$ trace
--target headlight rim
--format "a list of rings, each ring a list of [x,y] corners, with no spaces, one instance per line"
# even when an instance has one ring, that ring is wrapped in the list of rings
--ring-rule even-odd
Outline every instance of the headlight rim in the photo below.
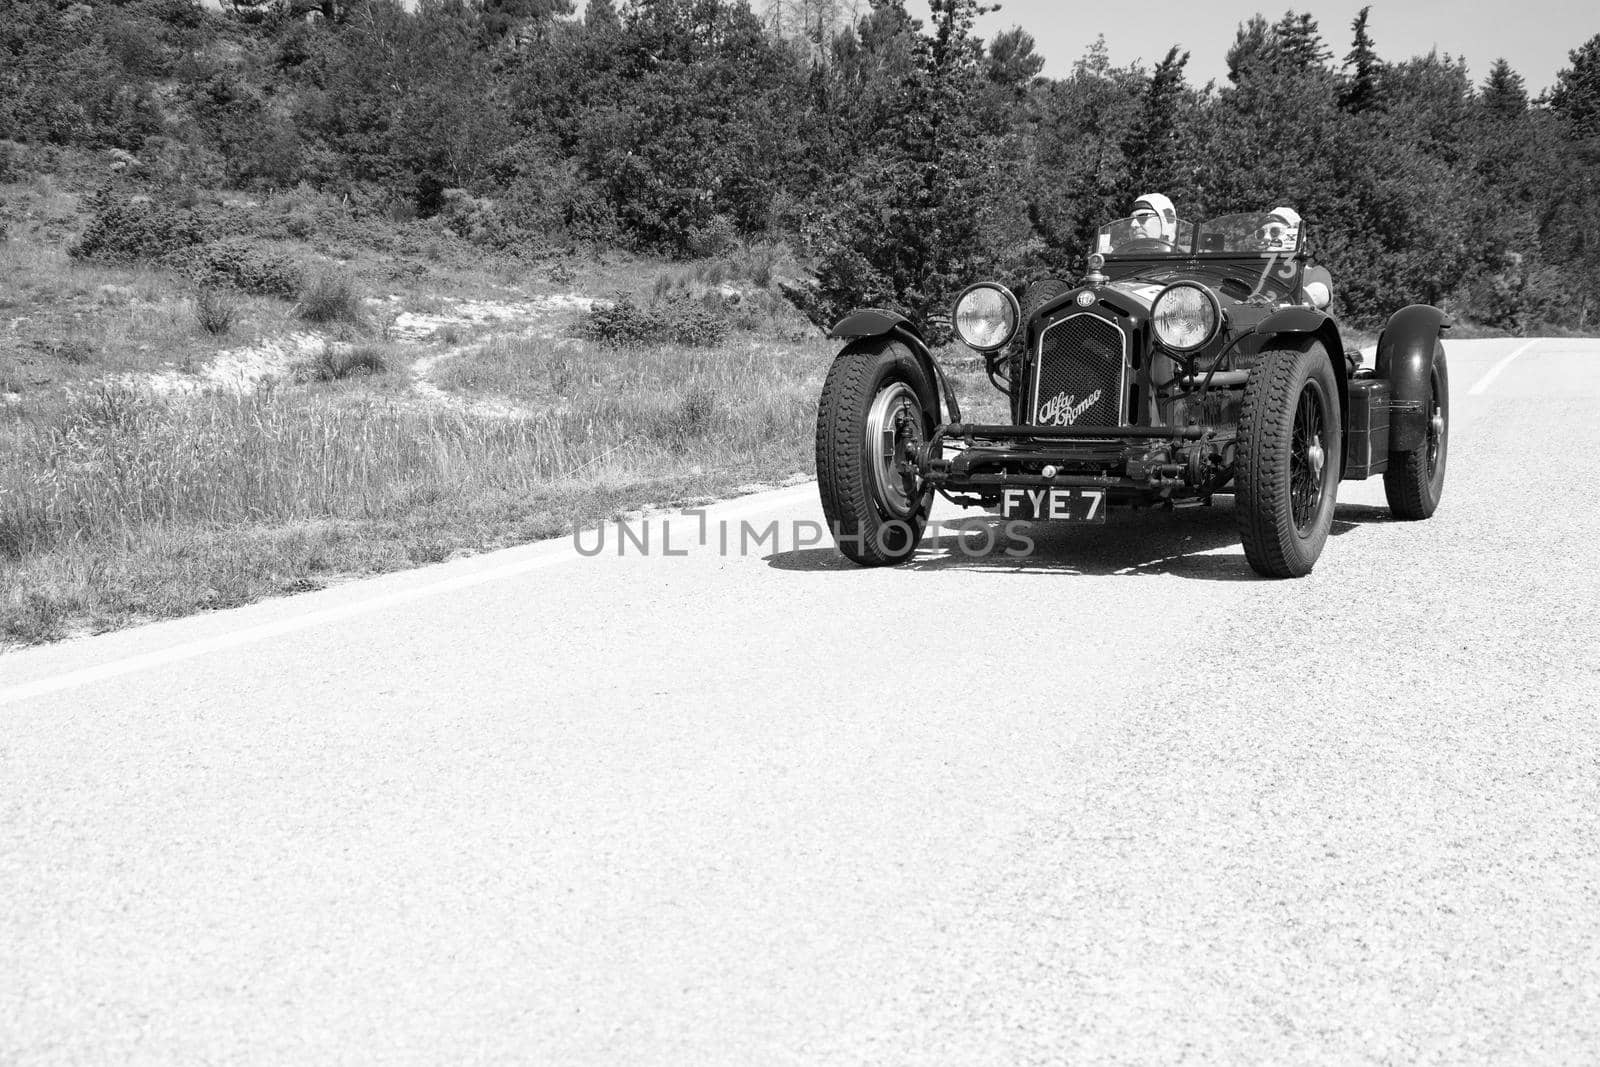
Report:
[[[1219,297],[1213,289],[1201,282],[1186,279],[1170,283],[1159,292],[1151,303],[1150,320],[1152,334],[1164,348],[1182,354],[1189,354],[1204,348],[1222,333],[1225,315]],[[1208,300],[1213,313],[1212,326],[1201,340],[1193,345],[1181,346],[1170,343],[1162,336],[1157,323],[1158,317],[1157,313],[1162,300],[1170,293],[1181,288],[1197,290]]]
[[[998,282],[980,281],[966,286],[952,303],[951,323],[958,338],[971,349],[980,352],[991,352],[1000,350],[1013,341],[1022,327],[1020,301],[1008,287]],[[1002,295],[1010,310],[1010,328],[1000,342],[990,346],[974,345],[961,330],[960,310],[962,303],[970,293],[979,289],[994,289]]]

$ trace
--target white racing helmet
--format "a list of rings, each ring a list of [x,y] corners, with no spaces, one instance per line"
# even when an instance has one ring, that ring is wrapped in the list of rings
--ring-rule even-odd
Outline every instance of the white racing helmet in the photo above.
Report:
[[[1146,237],[1172,242],[1177,238],[1177,214],[1173,203],[1165,194],[1151,193],[1142,195],[1134,202],[1133,215],[1137,226]]]
[[[1276,207],[1269,213],[1271,217],[1259,230],[1257,236],[1262,248],[1273,251],[1293,251],[1298,245],[1301,217],[1297,211],[1288,207]]]

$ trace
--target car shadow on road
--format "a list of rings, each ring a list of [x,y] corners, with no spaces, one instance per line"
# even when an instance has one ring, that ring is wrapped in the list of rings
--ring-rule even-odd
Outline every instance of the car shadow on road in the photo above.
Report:
[[[1198,580],[1223,581],[1261,581],[1246,561],[1239,538],[1231,497],[1221,496],[1217,506],[1165,511],[1112,511],[1104,525],[1011,522],[993,515],[975,514],[932,527],[912,560],[901,567],[909,570],[1081,575],[1169,575]],[[831,546],[777,552],[764,558],[774,569],[813,572],[860,570]],[[1387,509],[1360,505],[1339,505],[1330,533],[1336,537],[1368,524],[1392,521]]]

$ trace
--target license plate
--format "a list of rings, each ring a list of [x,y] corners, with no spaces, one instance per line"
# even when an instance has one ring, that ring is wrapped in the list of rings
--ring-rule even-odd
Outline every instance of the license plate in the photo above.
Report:
[[[1106,508],[1105,491],[1100,489],[1076,488],[1017,488],[1003,489],[1001,500],[1001,509],[1003,517],[1027,520],[1046,520],[1099,523],[1105,523]]]

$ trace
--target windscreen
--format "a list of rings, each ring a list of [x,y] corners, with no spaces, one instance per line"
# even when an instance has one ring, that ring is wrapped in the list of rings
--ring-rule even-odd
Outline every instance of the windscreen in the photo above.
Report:
[[[1194,227],[1190,222],[1180,219],[1166,221],[1153,212],[1114,221],[1100,228],[1095,251],[1108,255],[1187,255],[1192,247]]]
[[[1206,220],[1197,225],[1195,235],[1195,251],[1201,253],[1237,253],[1241,254],[1292,253],[1300,251],[1302,243],[1301,228],[1298,223],[1269,212],[1253,212],[1226,215]]]

